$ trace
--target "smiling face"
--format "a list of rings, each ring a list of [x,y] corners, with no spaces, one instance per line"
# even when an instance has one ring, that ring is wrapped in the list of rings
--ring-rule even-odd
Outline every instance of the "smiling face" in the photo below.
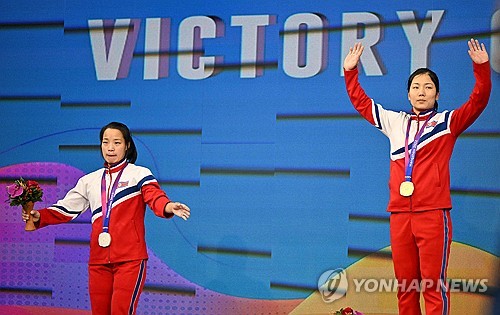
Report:
[[[128,147],[121,131],[117,129],[108,128],[104,131],[101,143],[101,148],[102,154],[104,158],[107,163],[112,164],[122,161],[125,157]]]
[[[408,93],[408,97],[415,113],[420,115],[420,113],[434,108],[435,104],[439,97],[439,92],[437,92],[436,86],[429,75],[430,74],[424,73],[418,75],[414,77],[410,84]]]

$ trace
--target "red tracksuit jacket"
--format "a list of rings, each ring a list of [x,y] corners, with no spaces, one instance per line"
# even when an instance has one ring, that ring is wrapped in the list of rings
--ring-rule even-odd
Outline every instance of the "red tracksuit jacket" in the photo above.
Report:
[[[150,207],[158,217],[165,217],[164,210],[165,206],[170,200],[161,188],[149,169],[132,164],[123,162],[109,169],[103,168],[81,177],[74,188],[69,191],[64,198],[50,207],[40,210],[40,219],[37,223],[38,227],[67,222],[74,219],[89,208],[92,212],[92,228],[90,240],[90,251],[89,264],[101,264],[121,262],[148,258],[145,240],[145,227],[144,223],[146,204]],[[109,172],[111,172],[112,185],[118,173],[124,167],[113,202],[109,225],[109,231],[112,239],[109,247],[104,248],[98,245],[98,235],[102,232],[103,224],[103,215],[101,201],[101,181],[102,175],[106,170],[106,187],[110,186],[110,179]]]

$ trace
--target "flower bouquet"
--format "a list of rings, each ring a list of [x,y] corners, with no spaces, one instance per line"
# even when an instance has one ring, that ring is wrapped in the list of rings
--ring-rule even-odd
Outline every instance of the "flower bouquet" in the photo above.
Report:
[[[356,311],[349,307],[345,307],[347,308],[342,308],[334,313],[336,315],[363,315],[363,313]]]
[[[9,196],[9,200],[10,206],[17,206],[21,205],[23,213],[29,214],[29,219],[26,223],[25,228],[26,231],[32,231],[36,229],[35,224],[34,226],[33,218],[30,213],[34,206],[34,203],[42,200],[43,191],[37,182],[32,180],[26,180],[22,178],[15,180],[14,184],[7,186],[7,191]]]

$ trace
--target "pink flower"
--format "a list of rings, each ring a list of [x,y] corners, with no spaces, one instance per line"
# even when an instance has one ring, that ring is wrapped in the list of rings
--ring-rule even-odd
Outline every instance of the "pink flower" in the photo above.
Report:
[[[7,191],[10,197],[13,198],[20,196],[23,192],[23,188],[20,185],[14,184],[7,186]]]

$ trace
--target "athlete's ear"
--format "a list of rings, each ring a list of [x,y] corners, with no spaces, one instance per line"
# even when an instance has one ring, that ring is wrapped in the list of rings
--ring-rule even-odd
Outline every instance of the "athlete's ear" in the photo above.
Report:
[[[436,100],[440,99],[439,98],[440,93],[438,92],[436,95]]]

